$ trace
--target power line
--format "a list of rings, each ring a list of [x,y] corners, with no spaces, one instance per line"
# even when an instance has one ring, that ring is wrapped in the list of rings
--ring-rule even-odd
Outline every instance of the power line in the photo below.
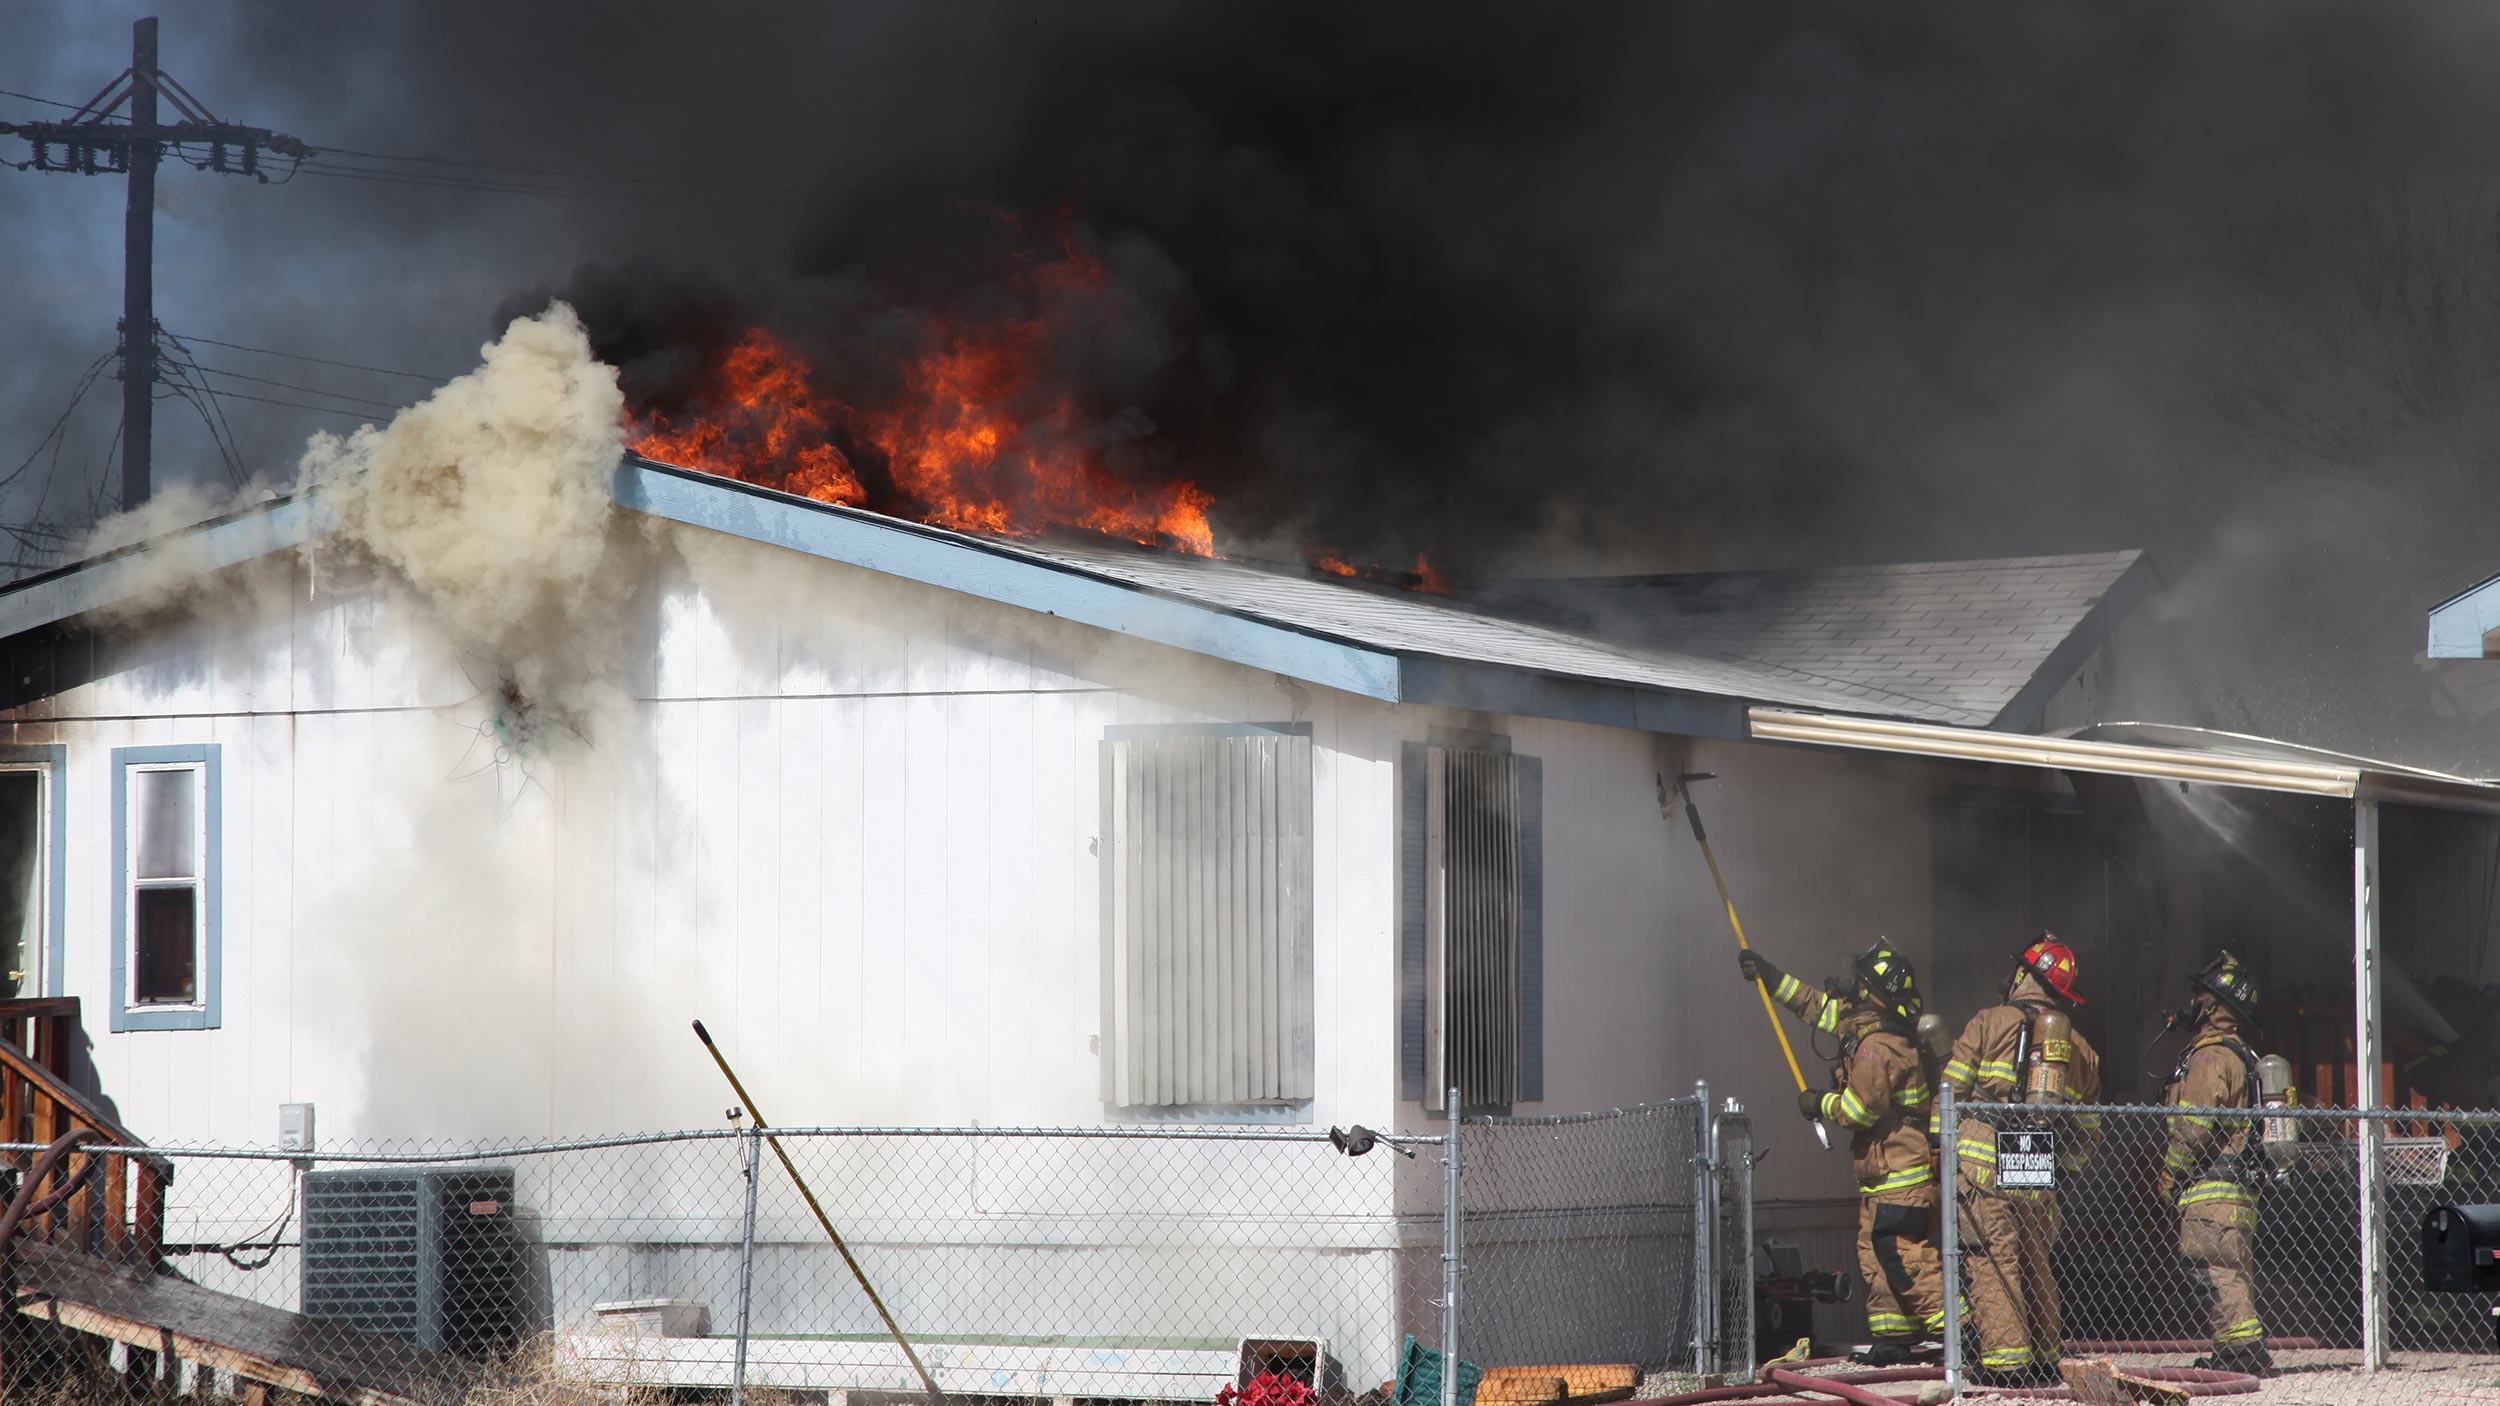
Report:
[[[223,369],[202,366],[195,362],[187,362],[190,369],[206,375],[221,376],[271,387],[352,402],[387,411],[395,411],[405,407],[400,403],[328,391],[323,388],[300,385]]]
[[[251,353],[380,374],[404,377],[442,384],[451,378],[424,373],[346,362],[329,358],[229,342],[189,333],[180,334],[179,341],[196,343]]]
[[[246,394],[240,392],[213,390],[209,393],[223,400],[237,400],[299,409],[348,419],[365,420],[370,418],[343,407],[313,405],[298,402]]]
[[[48,447],[55,447],[54,462],[57,463],[58,452],[54,442],[61,437],[71,415],[101,375],[104,367],[112,358],[114,352],[106,351],[91,362],[81,375],[63,409],[34,448],[19,465],[0,476],[0,490],[15,482]]]
[[[77,111],[77,105],[34,95],[0,88],[0,96],[12,97],[73,111]]]

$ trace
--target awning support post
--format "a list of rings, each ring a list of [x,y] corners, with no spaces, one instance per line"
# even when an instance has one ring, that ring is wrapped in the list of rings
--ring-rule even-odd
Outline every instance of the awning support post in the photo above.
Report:
[[[2355,1106],[2366,1113],[2383,1107],[2381,1024],[2379,868],[2380,804],[2370,800],[2354,801],[2354,856]],[[2365,1371],[2376,1371],[2386,1366],[2385,1311],[2381,1187],[2383,1120],[2364,1116],[2358,1123],[2355,1136],[2358,1159],[2360,1290],[2362,1315],[2362,1364]]]

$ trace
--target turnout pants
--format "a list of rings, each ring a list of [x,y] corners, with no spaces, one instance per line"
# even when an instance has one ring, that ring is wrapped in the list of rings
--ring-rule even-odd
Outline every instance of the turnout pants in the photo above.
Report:
[[[1871,1333],[1879,1340],[1942,1336],[1944,1316],[1944,1278],[1937,1236],[1938,1188],[1932,1183],[1862,1196],[1858,1226],[1858,1255],[1862,1279],[1867,1287],[1867,1311]]]
[[[2058,1211],[2053,1192],[1998,1189],[1991,1173],[1983,1186],[1970,1184],[1971,1161],[1964,1159],[1965,1183],[1960,1192],[1960,1240],[1980,1349],[1977,1364],[1990,1370],[2017,1371],[2036,1366],[2054,1368],[2061,1354],[2059,1299],[2049,1260],[2058,1229]]]
[[[2211,1337],[2217,1350],[2261,1342],[2265,1332],[2255,1301],[2254,1271],[2257,1207],[2241,1188],[2232,1187],[2239,1194],[2189,1202],[2181,1208],[2180,1253],[2202,1277],[2209,1291]]]

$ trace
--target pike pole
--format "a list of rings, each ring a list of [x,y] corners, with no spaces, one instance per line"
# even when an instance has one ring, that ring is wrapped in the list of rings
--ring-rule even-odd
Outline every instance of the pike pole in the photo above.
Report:
[[[695,1020],[692,1027],[750,1115],[755,1130],[765,1133],[767,1142],[859,1284],[919,1378],[932,1402],[942,1402],[945,1398],[921,1360],[785,1150],[777,1136],[770,1135],[770,1126],[700,1020]]]
[[[1676,775],[1676,785],[1689,824],[1704,857],[1741,951],[1751,951],[1736,909],[1715,857],[1688,785],[1694,781],[1714,779],[1715,773],[1687,772]],[[1755,983],[1766,1015],[1800,1093],[1807,1091],[1808,1085],[1785,1029],[1779,1018],[1767,985],[1757,979]],[[1832,1146],[1824,1122],[1816,1120],[1811,1125],[1820,1144],[1827,1150]]]

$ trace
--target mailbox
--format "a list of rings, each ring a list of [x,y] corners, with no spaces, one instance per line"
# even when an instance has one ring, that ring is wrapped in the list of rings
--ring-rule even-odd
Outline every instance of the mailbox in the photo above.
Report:
[[[2500,1204],[2441,1206],[2426,1213],[2421,1232],[2423,1288],[2436,1292],[2500,1292]]]

